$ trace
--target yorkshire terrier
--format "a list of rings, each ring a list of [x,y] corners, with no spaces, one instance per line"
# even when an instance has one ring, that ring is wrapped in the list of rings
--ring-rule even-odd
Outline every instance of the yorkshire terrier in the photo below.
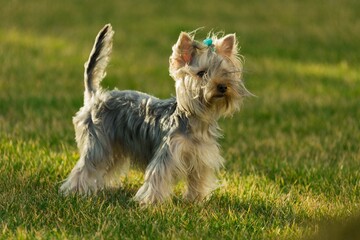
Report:
[[[117,173],[126,173],[130,164],[145,168],[144,182],[133,198],[142,204],[160,203],[172,196],[172,187],[179,179],[185,179],[187,187],[183,197],[190,201],[200,201],[208,197],[218,185],[217,173],[225,160],[221,157],[217,140],[221,135],[217,120],[223,116],[229,116],[238,110],[244,97],[250,94],[243,84],[242,77],[242,62],[238,54],[235,33],[218,38],[216,34],[211,33],[203,42],[196,41],[191,33],[182,32],[172,50],[169,69],[171,77],[175,80],[176,97],[164,100],[136,91],[104,91],[99,84],[105,76],[105,69],[109,61],[112,49],[113,31],[111,25],[107,24],[98,34],[88,60],[85,64],[84,81],[85,86],[84,105],[77,113],[73,119],[80,156],[79,160],[59,190],[66,194],[74,192],[87,195],[105,187]]]

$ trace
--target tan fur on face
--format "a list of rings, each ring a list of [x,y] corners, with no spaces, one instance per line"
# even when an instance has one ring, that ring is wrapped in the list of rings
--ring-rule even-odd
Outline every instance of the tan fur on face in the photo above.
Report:
[[[205,118],[210,115],[216,118],[230,115],[239,110],[244,97],[250,94],[243,84],[242,77],[242,64],[240,55],[238,54],[236,37],[233,33],[220,38],[213,34],[209,37],[213,40],[213,47],[209,47],[197,41],[189,34],[181,33],[177,42],[173,47],[173,53],[170,58],[170,74],[176,82],[177,96],[180,107],[189,114],[194,114]],[[226,85],[228,90],[221,96],[216,88],[220,84]],[[201,71],[207,71],[202,79],[196,74]],[[184,52],[192,58],[187,57],[187,61],[183,61]]]

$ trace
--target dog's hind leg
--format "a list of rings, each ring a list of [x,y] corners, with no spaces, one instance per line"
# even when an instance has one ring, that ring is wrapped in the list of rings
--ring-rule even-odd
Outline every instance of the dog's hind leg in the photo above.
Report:
[[[82,194],[88,194],[96,192],[104,187],[104,177],[107,172],[113,165],[112,152],[106,139],[101,135],[101,131],[97,132],[94,127],[89,127],[89,128],[77,134],[77,139],[80,151],[80,158],[68,177],[62,185],[60,191],[66,194],[73,192],[76,192]]]

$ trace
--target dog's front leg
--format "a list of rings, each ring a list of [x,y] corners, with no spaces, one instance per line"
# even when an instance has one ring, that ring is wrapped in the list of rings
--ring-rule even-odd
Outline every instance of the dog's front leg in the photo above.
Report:
[[[169,151],[169,147],[167,143],[165,143],[159,147],[153,158],[147,167],[145,173],[145,182],[138,191],[133,200],[140,202],[140,204],[145,205],[164,202],[171,195],[172,191],[172,187],[175,168],[174,160],[173,162]]]

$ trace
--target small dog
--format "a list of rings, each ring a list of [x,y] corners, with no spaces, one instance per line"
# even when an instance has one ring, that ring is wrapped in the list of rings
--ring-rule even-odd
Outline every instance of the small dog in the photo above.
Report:
[[[222,116],[229,116],[239,109],[242,99],[249,94],[242,81],[242,65],[238,54],[235,33],[219,38],[213,33],[203,42],[194,41],[192,34],[182,32],[172,50],[169,69],[171,77],[175,80],[176,97],[164,100],[136,91],[105,91],[101,89],[100,82],[105,76],[105,69],[108,63],[112,49],[113,31],[111,25],[107,23],[97,36],[91,54],[85,65],[84,81],[85,85],[84,105],[73,119],[80,156],[79,160],[61,187],[61,191],[66,194],[73,192],[84,194],[94,193],[107,185],[115,173],[125,173],[131,163],[146,168],[144,183],[133,198],[142,204],[161,203],[172,195],[172,186],[181,178],[186,179],[187,187],[184,197],[190,201],[200,201],[207,197],[218,186],[216,175],[224,160],[220,155],[218,139],[221,135],[217,121]]]

